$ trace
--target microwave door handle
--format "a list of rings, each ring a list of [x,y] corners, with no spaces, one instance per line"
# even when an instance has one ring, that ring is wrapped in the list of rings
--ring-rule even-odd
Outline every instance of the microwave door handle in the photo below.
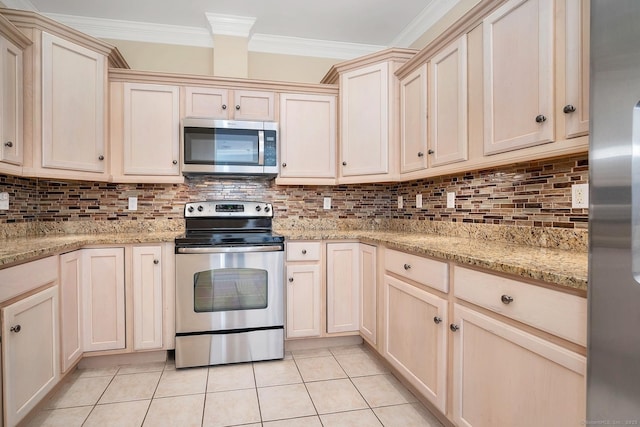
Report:
[[[259,148],[258,157],[258,165],[263,166],[264,164],[264,130],[259,130],[258,133],[258,150]]]

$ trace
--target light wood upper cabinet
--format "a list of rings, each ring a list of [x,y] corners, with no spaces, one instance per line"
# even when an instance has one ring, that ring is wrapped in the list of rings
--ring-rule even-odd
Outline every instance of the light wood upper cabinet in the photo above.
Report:
[[[105,93],[106,89],[105,72],[106,63],[104,55],[83,47],[51,34],[42,32],[42,168],[96,173],[96,179],[107,173],[106,161],[107,153],[105,142]],[[78,175],[74,173],[68,173],[68,177],[77,179]]]
[[[378,313],[377,304],[378,300],[377,293],[378,289],[377,284],[377,250],[375,246],[359,243],[359,270],[360,320],[359,324],[361,336],[375,346],[377,342],[377,331]]]
[[[468,154],[467,115],[467,51],[466,34],[445,48],[431,59],[429,63],[430,70],[429,77],[430,110],[429,119],[430,126],[429,151],[430,166],[438,166],[467,160]]]
[[[421,170],[427,167],[427,67],[425,63],[400,81],[400,130],[401,134],[400,145],[400,173],[406,173]]]
[[[20,300],[2,309],[2,367],[6,426],[15,426],[22,419],[53,389],[60,377],[59,356],[58,307],[58,286],[53,286]]]
[[[185,87],[185,117],[204,117],[218,119],[261,121],[272,121],[276,120],[275,107],[275,93],[266,91],[238,90],[230,90],[222,88],[206,87]]]
[[[162,257],[162,248],[158,246],[133,246],[132,251],[132,264],[133,312],[134,316],[133,323],[133,350],[161,349],[163,345],[163,282],[161,261]]]
[[[569,138],[587,134],[589,130],[589,66],[590,2],[581,0],[566,0],[565,21],[565,35],[566,39],[565,56],[565,99],[562,108],[565,120],[565,136]]]
[[[586,389],[585,385],[586,363],[585,357],[461,305],[454,304],[453,324],[458,328],[453,334],[453,421],[458,425],[478,427],[507,426],[578,426],[584,423],[585,415]]]
[[[106,248],[104,249],[84,249],[82,266],[83,284],[82,294],[83,322],[83,347],[85,351],[125,349],[125,299],[124,270],[124,248]]]
[[[82,342],[83,338],[82,331],[82,313],[81,309],[82,299],[82,287],[83,283],[82,270],[82,251],[78,250],[60,255],[59,259],[60,263],[60,281],[59,285],[60,295],[60,314],[61,358],[61,365],[62,373],[64,373],[76,363],[81,357],[83,353]]]
[[[383,62],[347,72],[340,76],[341,104],[341,175],[347,177],[352,176],[389,174],[389,146],[390,142],[389,127],[390,114],[389,107],[390,98],[389,63]]]
[[[444,413],[446,409],[447,347],[447,300],[425,291],[418,287],[385,274],[384,281],[384,314],[385,334],[384,357],[404,375],[406,379],[439,409]]]
[[[4,170],[2,163],[21,166],[23,163],[23,52],[21,48],[0,35],[0,65],[2,72],[2,80],[0,84],[0,98],[2,103],[0,107],[0,170]]]
[[[553,60],[554,50],[553,2],[545,0],[509,0],[483,20],[484,65],[484,154],[493,154],[554,141],[554,102],[553,98],[554,72]]]
[[[359,243],[327,243],[327,333],[359,331],[360,307],[360,276]]]
[[[335,184],[336,174],[336,148],[337,126],[336,95],[299,94],[280,94],[280,146],[281,162],[278,183],[298,183]]]

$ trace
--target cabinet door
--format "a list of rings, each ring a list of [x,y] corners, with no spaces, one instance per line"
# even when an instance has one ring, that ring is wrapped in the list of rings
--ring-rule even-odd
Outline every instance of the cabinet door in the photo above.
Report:
[[[589,129],[589,53],[590,45],[589,41],[590,27],[590,3],[582,0],[566,0],[566,46],[565,59],[566,63],[565,86],[565,104],[563,110],[565,118],[566,136],[568,138],[584,135],[588,133]]]
[[[320,268],[318,264],[299,264],[297,265],[287,265],[286,270],[287,284],[286,303],[287,307],[286,334],[287,338],[309,337],[321,335],[320,323],[321,315],[321,295]]]
[[[125,83],[124,88],[124,139],[123,143],[124,155],[123,171],[125,175],[180,175],[179,160],[179,91],[177,87],[160,85]]]
[[[234,98],[233,113],[233,118],[236,120],[274,121],[275,119],[275,93],[271,92],[252,91],[238,90],[234,90],[233,94]]]
[[[447,310],[447,301],[412,285],[389,276],[384,276],[384,302],[385,336],[384,355],[387,360],[404,375],[406,379],[439,409],[446,412],[446,394],[447,348],[446,344]]]
[[[586,398],[585,385],[586,359],[582,356],[496,320],[456,304],[454,308],[454,323],[460,329],[451,335],[453,339],[454,421],[457,425],[480,427],[485,426],[578,426],[584,424],[586,414],[585,405]]]
[[[332,95],[280,94],[280,131],[281,163],[280,177],[287,178],[336,178],[336,134],[337,130],[336,121],[336,97]]]
[[[430,119],[431,136],[430,141],[430,165],[435,166],[467,160],[468,143],[467,126],[467,58],[466,35],[463,36],[433,57],[430,62],[430,94],[431,98]]]
[[[163,326],[163,287],[161,259],[162,255],[162,250],[160,246],[132,247],[133,260],[132,265],[133,287],[133,344],[134,350],[157,349],[162,348]]]
[[[23,161],[22,123],[23,113],[22,104],[23,96],[23,72],[22,68],[23,60],[22,50],[6,39],[0,37],[0,47],[1,51],[0,64],[2,71],[2,80],[0,84],[0,96],[2,103],[0,113],[0,161],[17,165],[22,165]]]
[[[82,319],[81,312],[82,290],[82,251],[75,251],[60,255],[60,320],[61,318],[60,333],[61,337],[62,373],[64,373],[78,361],[82,355]]]
[[[185,117],[202,117],[218,119],[228,119],[231,111],[228,101],[229,94],[227,89],[215,88],[185,87]]]
[[[352,176],[378,174],[384,174],[389,172],[389,81],[389,67],[387,63],[373,65],[357,70],[342,74],[340,78],[341,98],[341,176]]]
[[[554,136],[553,81],[554,70],[553,63],[554,46],[553,23],[553,2],[546,0],[510,0],[483,20],[484,67],[484,100],[485,154],[492,154],[540,144],[553,141]]]
[[[42,32],[42,166],[48,168],[105,173],[105,93],[106,89],[105,72],[105,59],[103,55],[47,33]]]
[[[375,345],[377,341],[377,276],[376,247],[360,243],[359,248],[360,304],[360,334],[371,343]]]
[[[58,287],[53,286],[8,306],[2,310],[2,354],[6,424],[13,427],[34,408],[58,382],[60,374],[59,370],[58,299]]]
[[[327,333],[359,331],[360,281],[359,243],[329,243],[327,247]]]
[[[125,313],[124,266],[124,248],[109,248],[107,249],[83,249],[83,256],[82,270],[83,282],[82,296],[83,304],[83,347],[85,351],[109,350],[125,348]]]
[[[427,167],[426,155],[427,151],[427,65],[425,64],[400,81],[400,101],[401,119],[400,123],[401,137],[401,173],[409,172],[423,169]]]

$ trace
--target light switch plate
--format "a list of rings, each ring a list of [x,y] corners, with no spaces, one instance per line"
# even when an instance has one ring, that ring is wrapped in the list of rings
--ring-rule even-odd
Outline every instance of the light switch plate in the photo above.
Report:
[[[402,209],[403,207],[403,198],[402,196],[398,196],[397,201],[397,207],[398,209]]]
[[[446,208],[455,208],[455,192],[447,192],[447,197]]]
[[[417,209],[421,209],[423,207],[422,196],[421,194],[417,194],[416,197],[416,207]]]
[[[138,201],[137,197],[133,196],[135,197],[129,197],[128,200],[128,210],[135,211],[137,210],[137,203]]]
[[[0,193],[0,210],[9,210],[9,195],[7,192],[4,192]]]
[[[331,208],[331,197],[324,197],[323,202],[323,209],[328,210],[332,209]]]

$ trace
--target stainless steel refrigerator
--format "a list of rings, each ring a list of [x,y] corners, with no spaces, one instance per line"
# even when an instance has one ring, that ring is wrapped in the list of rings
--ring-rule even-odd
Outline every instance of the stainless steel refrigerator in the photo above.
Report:
[[[640,425],[640,0],[591,0],[591,28],[590,153],[590,222],[589,287],[588,291],[589,315],[587,390],[587,425]]]

